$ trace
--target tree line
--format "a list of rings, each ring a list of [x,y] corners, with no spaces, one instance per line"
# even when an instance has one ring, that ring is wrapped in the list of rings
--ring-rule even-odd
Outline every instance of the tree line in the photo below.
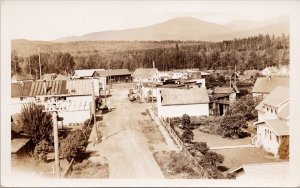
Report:
[[[84,52],[80,50],[60,51],[53,47],[53,51],[40,53],[42,73],[60,73],[64,74],[71,73],[74,69],[107,68],[117,69],[118,68],[126,68],[132,71],[141,67],[147,68],[152,67],[154,61],[156,67],[161,71],[165,71],[175,69],[196,68],[203,69],[225,69],[232,68],[236,65],[237,69],[241,71],[249,69],[256,69],[260,70],[268,66],[289,65],[289,36],[282,35],[278,37],[267,35],[260,35],[241,39],[228,40],[220,42],[182,41],[161,41],[135,42],[137,43],[124,41],[120,42],[120,49],[117,42],[99,41],[91,42],[76,42],[77,46],[81,44],[84,46],[86,43],[92,47]],[[34,76],[39,69],[37,52],[26,57],[18,55],[18,51],[14,50],[12,53],[11,63],[12,73],[30,73]],[[98,49],[96,44],[109,46],[108,48]],[[125,50],[126,45],[132,47]],[[139,47],[133,47],[136,43]]]

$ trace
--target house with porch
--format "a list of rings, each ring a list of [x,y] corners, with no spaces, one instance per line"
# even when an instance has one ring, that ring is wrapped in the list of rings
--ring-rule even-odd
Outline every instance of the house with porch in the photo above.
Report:
[[[273,153],[276,157],[278,154],[278,149],[283,139],[289,137],[289,123],[288,125],[289,117],[289,91],[288,87],[277,86],[256,108],[258,111],[258,122],[253,123],[257,126],[257,134],[254,140],[254,144],[258,147],[262,147],[267,151]]]
[[[190,116],[209,116],[209,99],[206,88],[179,89],[177,88],[159,88],[157,94],[157,112],[160,117],[180,117],[184,114],[188,114]]]

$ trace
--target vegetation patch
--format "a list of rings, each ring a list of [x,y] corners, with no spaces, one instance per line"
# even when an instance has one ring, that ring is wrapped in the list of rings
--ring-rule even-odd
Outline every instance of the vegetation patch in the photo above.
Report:
[[[99,163],[101,162],[96,163],[89,160],[84,160],[83,162],[74,164],[72,168],[73,168],[72,172],[68,175],[68,178],[109,178],[109,167],[108,163],[103,163],[105,164]]]

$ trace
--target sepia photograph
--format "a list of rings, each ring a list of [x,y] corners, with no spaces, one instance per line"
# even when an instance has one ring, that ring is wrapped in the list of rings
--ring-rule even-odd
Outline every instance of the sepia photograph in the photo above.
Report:
[[[300,186],[298,178],[300,163],[298,114],[300,110],[299,106],[297,73],[300,59],[299,13],[300,3],[295,1],[157,1],[16,1],[2,0],[1,5],[1,187],[50,186],[96,187],[103,186],[166,186],[171,187],[248,186],[295,187]]]

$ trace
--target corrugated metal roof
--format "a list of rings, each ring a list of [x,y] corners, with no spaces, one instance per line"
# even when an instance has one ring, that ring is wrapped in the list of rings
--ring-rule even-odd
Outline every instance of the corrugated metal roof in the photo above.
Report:
[[[66,81],[66,85],[67,93],[73,95],[92,95],[92,80],[90,79],[85,79],[83,80],[68,80]]]
[[[207,92],[208,91],[204,88],[183,89],[174,89],[165,88],[161,89],[162,102],[161,102],[163,106],[166,105],[177,105],[196,104],[202,104],[209,103],[209,98]]]
[[[154,76],[157,72],[158,74],[158,69],[154,68],[138,68],[140,69],[136,69],[132,75],[134,77],[149,77]]]
[[[132,73],[127,69],[110,69],[108,70],[103,70],[95,71],[94,75],[92,76],[99,77],[115,76],[127,75],[129,75]]]
[[[289,135],[289,126],[288,128],[287,123],[278,119],[267,119],[269,120],[265,120],[266,124],[274,130],[276,134],[280,136],[283,135]]]
[[[214,93],[217,94],[227,94],[234,93],[234,89],[231,87],[217,87],[214,89]]]
[[[262,101],[263,103],[264,104],[269,105],[275,107],[277,107],[286,102],[289,100],[289,89],[288,87],[278,86]]]
[[[65,94],[65,89],[61,86],[66,85],[62,83],[67,81],[59,80],[55,80],[53,81],[49,81],[43,82],[45,81],[39,81],[33,82],[30,91],[29,96],[33,96],[50,95],[58,95],[67,94],[66,92]],[[44,83],[46,87],[46,92],[45,94],[44,87]]]
[[[254,86],[252,90],[252,93],[269,93],[273,90],[278,86],[283,86],[288,87],[289,85],[289,77],[258,77],[256,81]]]

